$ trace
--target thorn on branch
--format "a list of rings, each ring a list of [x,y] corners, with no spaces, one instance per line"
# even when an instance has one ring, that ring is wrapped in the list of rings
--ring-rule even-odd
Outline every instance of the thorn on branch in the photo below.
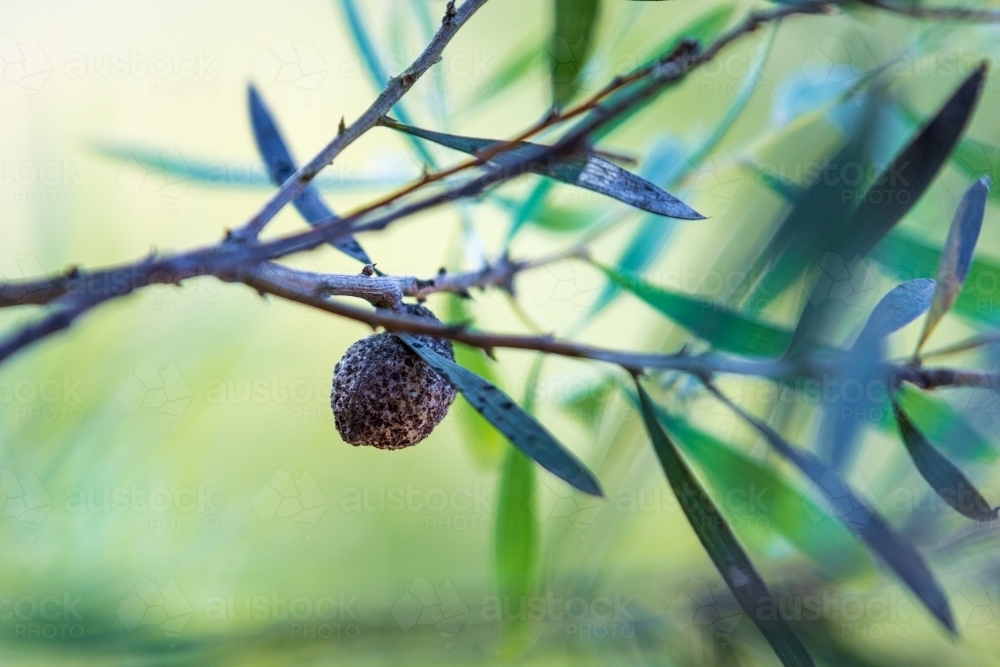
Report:
[[[446,10],[442,23],[446,26],[452,25],[453,20],[457,13],[455,6],[455,0],[449,0],[447,5]]]
[[[343,135],[346,130],[345,118],[342,114],[338,127],[338,136]]]

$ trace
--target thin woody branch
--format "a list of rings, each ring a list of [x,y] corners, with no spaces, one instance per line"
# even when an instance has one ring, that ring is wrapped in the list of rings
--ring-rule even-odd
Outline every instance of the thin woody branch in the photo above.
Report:
[[[376,276],[366,271],[352,275],[311,272],[294,269],[272,262],[266,262],[256,266],[240,269],[235,278],[251,287],[280,296],[287,294],[311,293],[322,297],[341,296],[360,298],[377,307],[393,310],[400,309],[403,297],[412,297],[422,301],[432,294],[441,292],[468,296],[471,289],[498,288],[513,294],[513,282],[516,275],[523,271],[543,266],[569,257],[582,256],[582,251],[574,249],[531,261],[512,261],[505,257],[476,271],[448,273],[443,270],[433,277],[424,279],[413,276]],[[279,291],[272,291],[275,285]]]
[[[296,198],[322,169],[329,165],[348,146],[373,127],[382,116],[386,115],[428,69],[441,60],[444,49],[459,30],[487,0],[466,0],[458,10],[452,0],[448,5],[441,25],[428,45],[416,60],[400,75],[391,79],[370,107],[354,122],[345,127],[342,122],[334,139],[313,158],[285,181],[262,208],[241,227],[231,232],[228,238],[235,242],[244,242],[255,239],[263,229],[284,206]]]
[[[430,335],[451,340],[482,349],[491,355],[498,348],[529,351],[614,364],[632,373],[648,371],[677,371],[710,381],[716,374],[731,374],[761,377],[777,380],[822,379],[836,374],[842,355],[826,353],[798,358],[755,359],[713,352],[695,355],[684,352],[670,354],[628,352],[593,346],[558,339],[552,336],[530,336],[476,331],[463,325],[440,324],[386,308],[366,309],[330,299],[310,289],[301,289],[288,283],[274,282],[269,274],[257,274],[253,287],[257,290],[343,317],[364,323],[375,329],[381,327],[392,331]],[[897,386],[904,381],[926,389],[960,386],[983,388],[997,388],[998,373],[885,363],[879,375],[890,385]]]
[[[33,342],[68,327],[76,317],[103,302],[154,283],[177,283],[195,276],[212,275],[229,282],[241,281],[258,290],[377,327],[448,338],[490,351],[500,346],[613,363],[637,373],[644,369],[679,371],[709,378],[714,373],[734,373],[779,379],[811,377],[824,373],[825,364],[811,360],[756,360],[712,353],[698,356],[631,353],[586,346],[545,336],[523,336],[475,332],[462,327],[436,325],[394,312],[404,295],[423,298],[437,290],[463,294],[471,287],[496,286],[511,290],[513,274],[529,265],[498,264],[478,272],[437,276],[430,279],[310,274],[274,264],[269,260],[312,249],[331,240],[358,232],[382,230],[396,220],[460,199],[477,196],[490,187],[527,171],[532,162],[557,159],[588,148],[591,138],[621,116],[657,95],[662,89],[716,56],[725,46],[765,24],[793,14],[812,14],[830,11],[831,3],[818,2],[804,5],[789,5],[752,13],[702,51],[695,42],[685,41],[672,53],[613,82],[589,101],[568,112],[553,114],[504,145],[509,148],[555,121],[587,114],[557,142],[485,172],[461,184],[401,206],[398,199],[419,189],[410,187],[341,219],[330,220],[303,232],[263,243],[255,242],[257,233],[283,205],[300,193],[310,179],[352,141],[376,124],[416,80],[405,75],[393,80],[360,120],[343,130],[320,154],[284,183],[256,216],[221,243],[162,258],[150,257],[131,264],[96,272],[72,271],[52,278],[0,284],[0,305],[53,303],[54,311],[0,343],[0,362]],[[886,370],[896,378],[927,388],[952,385],[995,386],[995,374],[894,365]],[[459,11],[451,12],[432,42],[407,72],[417,76],[435,63],[448,40],[485,0],[468,0]],[[329,299],[337,294],[362,298],[377,306],[374,312]],[[487,156],[478,156],[465,166],[481,167]],[[425,178],[422,186],[439,179]]]

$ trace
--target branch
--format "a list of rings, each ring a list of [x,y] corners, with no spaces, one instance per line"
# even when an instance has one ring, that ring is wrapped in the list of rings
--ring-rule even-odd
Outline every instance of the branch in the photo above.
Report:
[[[410,66],[400,75],[391,79],[370,107],[350,126],[340,128],[336,137],[311,160],[300,168],[282,184],[263,208],[238,229],[230,233],[232,241],[243,242],[254,240],[273,217],[287,204],[298,196],[321,170],[328,165],[347,147],[375,125],[409,90],[420,77],[432,66],[441,60],[443,50],[459,30],[487,0],[466,0],[460,9],[455,10],[455,0],[450,0],[442,24],[426,48]]]
[[[860,0],[866,5],[886,11],[921,19],[966,21],[977,22],[1000,22],[1000,10],[981,10],[957,7],[930,7],[910,2],[895,0]]]
[[[321,297],[344,296],[360,298],[379,308],[397,310],[401,309],[403,297],[412,297],[422,301],[434,293],[445,292],[467,297],[471,289],[499,288],[512,294],[514,277],[523,271],[543,266],[571,257],[583,256],[583,250],[574,248],[566,252],[555,253],[546,257],[528,261],[512,261],[505,257],[476,271],[449,274],[442,270],[432,278],[423,279],[412,276],[374,276],[368,267],[360,273],[352,275],[316,273],[294,269],[271,262],[240,269],[234,278],[261,292],[283,297],[307,293]]]

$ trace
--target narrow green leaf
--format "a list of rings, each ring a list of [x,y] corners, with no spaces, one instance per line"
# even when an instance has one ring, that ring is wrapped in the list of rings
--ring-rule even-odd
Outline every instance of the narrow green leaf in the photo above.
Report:
[[[785,351],[791,339],[789,331],[758,321],[724,306],[655,286],[634,275],[621,273],[609,267],[595,264],[616,285],[633,294],[683,327],[719,350],[752,356],[777,357]]]
[[[917,596],[930,612],[953,634],[957,630],[947,597],[924,560],[912,545],[895,532],[885,519],[879,515],[874,507],[856,495],[841,474],[827,466],[815,455],[792,445],[767,424],[746,412],[713,388],[713,392],[743,419],[760,433],[771,447],[801,470],[830,500],[832,511],[876,553]]]
[[[584,156],[574,155],[553,160],[541,159],[528,164],[527,171],[609,196],[637,208],[664,216],[683,219],[704,219],[701,215],[672,195],[646,180],[594,154]],[[389,119],[382,119],[382,125],[467,153],[472,154],[505,143],[496,140],[466,137],[436,132],[401,124]],[[520,142],[513,147],[498,154],[488,161],[499,166],[513,165],[536,155],[540,156],[547,150],[545,146],[524,142]]]
[[[275,186],[281,186],[297,169],[294,160],[289,151],[271,114],[254,86],[250,85],[248,89],[248,99],[253,133],[260,153],[264,160],[271,179]],[[316,188],[310,183],[292,203],[309,225],[314,226],[328,221],[337,217],[330,208],[326,206]],[[331,241],[330,244],[351,257],[365,264],[372,264],[371,259],[353,236],[348,236]]]
[[[953,306],[963,287],[969,271],[983,221],[990,180],[988,176],[984,176],[972,184],[965,193],[957,209],[939,261],[936,278],[937,286],[932,306],[917,346],[917,354],[940,320]]]
[[[549,179],[541,179],[532,190],[530,194],[519,204],[512,205],[512,219],[505,242],[505,247],[509,247],[512,240],[528,220],[535,220],[539,211],[544,205],[547,197],[553,185],[553,181]]]
[[[582,463],[553,438],[536,419],[522,409],[505,393],[476,374],[437,354],[415,336],[403,333],[396,333],[399,337],[432,368],[443,376],[455,389],[463,394],[468,402],[512,442],[540,465],[579,490],[595,496],[603,496],[598,482]]]
[[[548,50],[553,104],[557,107],[563,107],[573,98],[580,87],[581,75],[594,50],[593,41],[601,6],[601,0],[554,0],[554,27]]]
[[[644,422],[655,451],[669,483],[695,533],[740,606],[761,632],[783,664],[787,666],[811,666],[815,664],[807,649],[780,615],[771,615],[766,610],[775,600],[728,525],[688,467],[658,421],[655,409],[648,395],[637,380],[636,384]]]
[[[740,500],[753,497],[752,489],[764,500],[746,503],[754,514],[763,511],[755,504],[762,504],[771,527],[802,553],[821,565],[828,571],[847,576],[871,569],[873,563],[868,553],[854,535],[841,524],[834,520],[809,497],[787,482],[771,469],[692,426],[685,420],[658,408],[657,413],[661,421],[690,459],[697,463],[710,487],[727,497],[731,490],[738,490]]]
[[[535,503],[535,474],[533,462],[518,449],[510,447],[502,466],[497,499],[495,534],[495,554],[498,591],[501,598],[514,601],[514,606],[531,595],[535,579],[538,559],[539,533]]]
[[[932,446],[902,410],[898,403],[893,400],[893,409],[902,439],[916,467],[924,479],[945,502],[963,516],[978,521],[991,521],[997,518],[998,508],[992,510],[988,502],[958,468]]]
[[[957,412],[945,401],[930,394],[904,384],[895,393],[896,400],[921,432],[930,440],[936,443],[950,455],[965,461],[996,462],[1000,457],[996,447],[982,436]],[[895,428],[891,418],[885,420],[885,427]]]

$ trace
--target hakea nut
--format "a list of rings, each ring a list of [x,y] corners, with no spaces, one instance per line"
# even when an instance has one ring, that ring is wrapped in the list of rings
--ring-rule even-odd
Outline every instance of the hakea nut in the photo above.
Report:
[[[331,401],[336,427],[344,441],[356,446],[366,445],[384,449],[400,449],[414,445],[426,438],[445,416],[456,395],[455,389],[394,334],[379,333],[357,341],[347,350],[335,368]],[[424,336],[418,336],[431,350],[454,361],[454,351],[450,341]],[[431,311],[421,305],[405,304],[402,308],[407,315],[439,321]]]

